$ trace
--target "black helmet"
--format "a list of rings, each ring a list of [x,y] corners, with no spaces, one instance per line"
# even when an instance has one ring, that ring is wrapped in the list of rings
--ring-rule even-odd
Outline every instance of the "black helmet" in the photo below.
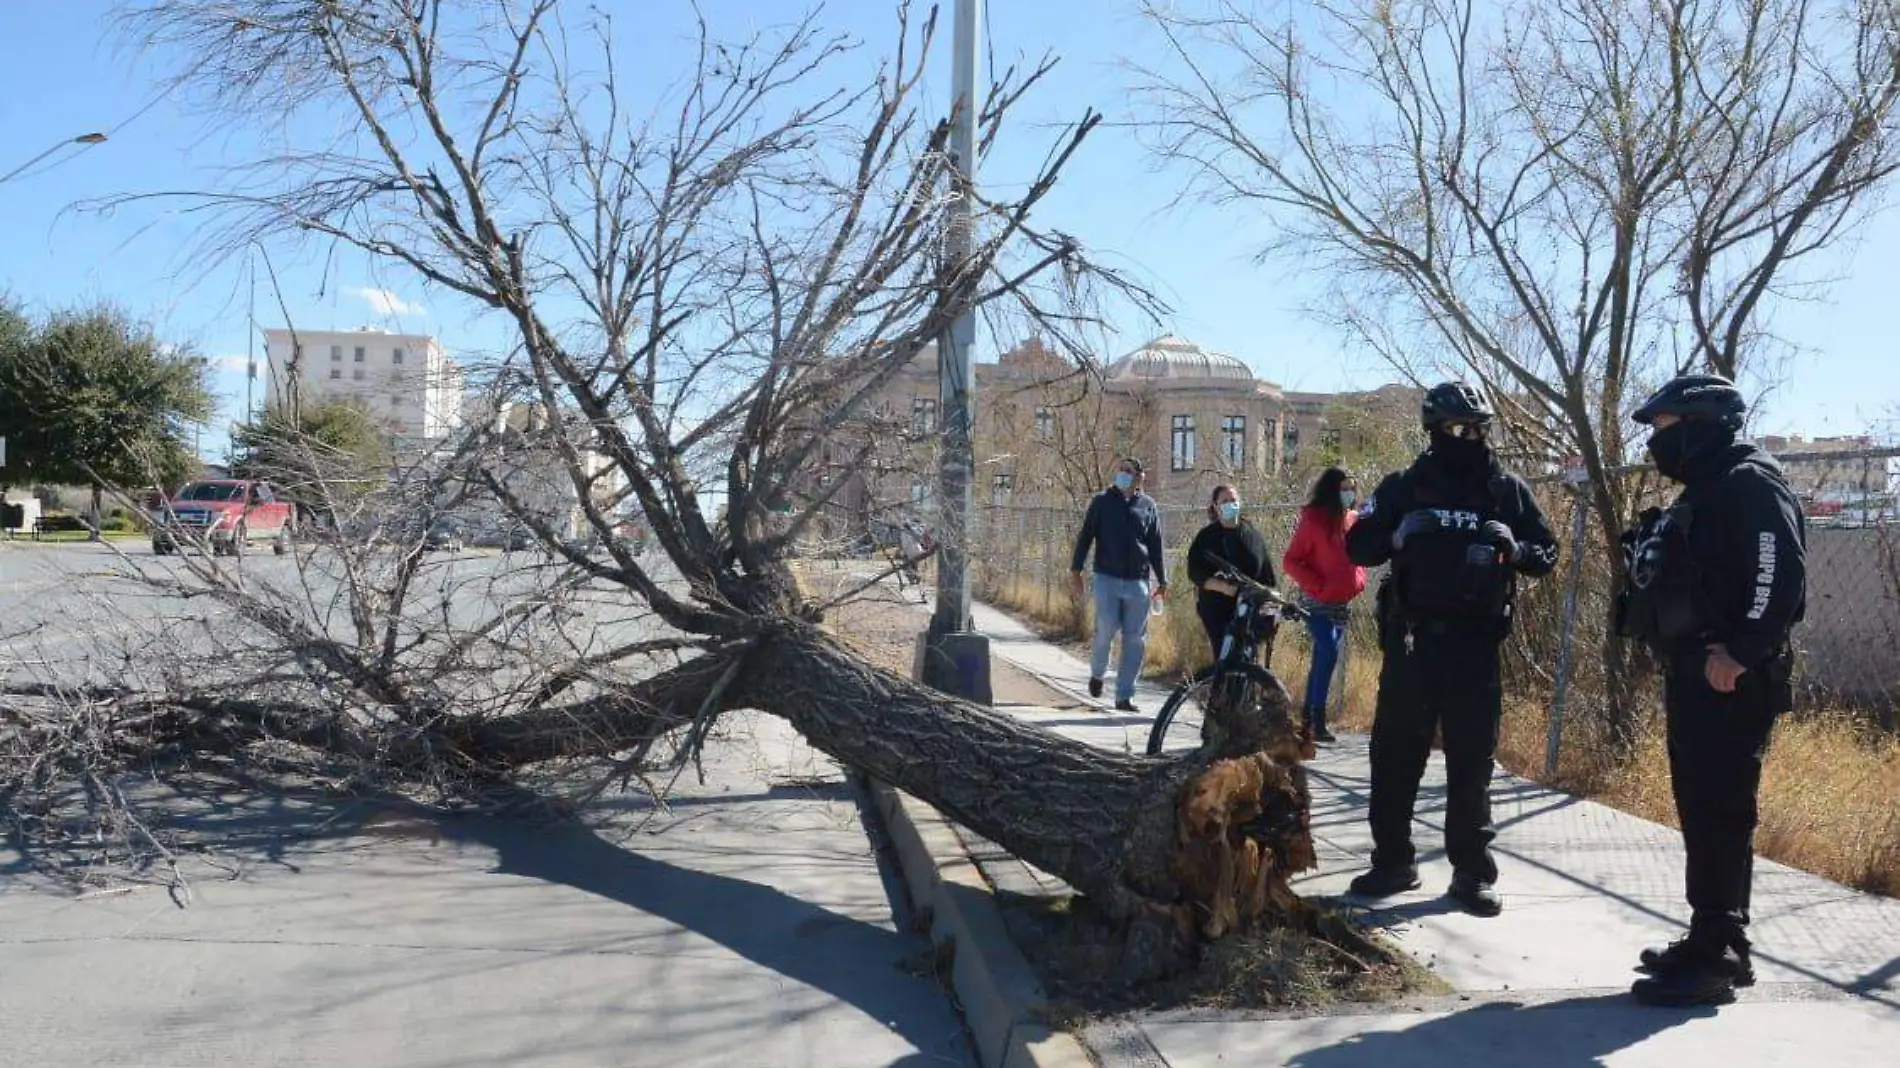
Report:
[[[1686,419],[1715,422],[1729,429],[1740,429],[1747,406],[1741,394],[1729,379],[1715,374],[1690,374],[1679,376],[1667,383],[1633,413],[1632,419],[1639,424],[1651,425],[1659,415],[1673,415]]]
[[[1469,423],[1488,424],[1494,417],[1493,411],[1480,393],[1462,382],[1446,382],[1433,387],[1426,393],[1421,406],[1421,419],[1425,428],[1429,429],[1449,423]]]

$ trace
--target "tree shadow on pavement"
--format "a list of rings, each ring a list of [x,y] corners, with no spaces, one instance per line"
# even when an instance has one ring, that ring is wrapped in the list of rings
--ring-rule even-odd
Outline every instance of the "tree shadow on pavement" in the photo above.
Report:
[[[1715,1016],[1715,1008],[1657,1009],[1637,1005],[1625,994],[1575,997],[1539,1003],[1489,1002],[1392,1030],[1362,1032],[1334,1044],[1301,1053],[1284,1062],[1291,1068],[1362,1068],[1369,1065],[1404,1065],[1410,1068],[1467,1068],[1472,1065],[1550,1068],[1602,1068],[1613,1055],[1692,1020]]]
[[[445,837],[486,847],[496,852],[494,871],[572,887],[676,924],[752,962],[819,991],[880,1022],[918,1051],[893,1062],[889,1068],[927,1068],[970,1063],[970,1054],[960,1027],[942,1028],[948,1009],[948,995],[931,981],[901,972],[899,962],[929,947],[924,941],[794,897],[771,886],[674,865],[611,842],[592,829],[571,823],[540,825],[485,818],[443,819]]]

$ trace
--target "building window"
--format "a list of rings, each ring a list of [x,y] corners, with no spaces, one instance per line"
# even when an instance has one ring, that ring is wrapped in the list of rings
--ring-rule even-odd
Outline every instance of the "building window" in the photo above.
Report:
[[[404,363],[405,353],[401,347],[397,347],[392,350],[392,365],[401,365]],[[362,349],[358,350],[360,361]]]
[[[1001,506],[1009,504],[1013,489],[1013,473],[998,473],[993,475],[991,489],[991,505]]]
[[[1300,443],[1300,435],[1298,425],[1290,421],[1285,424],[1283,435],[1283,446],[1282,450],[1284,462],[1291,463],[1296,461],[1299,453]]]
[[[1279,422],[1277,418],[1269,417],[1263,421],[1262,446],[1260,456],[1260,467],[1262,471],[1271,472],[1274,468],[1277,456],[1279,451],[1277,447],[1278,442]]]
[[[1180,414],[1172,417],[1171,430],[1171,469],[1175,471],[1186,471],[1194,468],[1196,460],[1196,433],[1193,415]]]
[[[342,371],[340,367],[331,367],[329,375],[330,379],[335,380],[340,380],[342,376]]]
[[[913,399],[912,414],[912,433],[917,436],[923,436],[934,434],[937,428],[937,400],[932,398],[918,397]]]
[[[1244,466],[1246,450],[1246,417],[1242,415],[1231,415],[1224,418],[1222,426],[1224,458],[1229,470],[1239,470]]]
[[[920,512],[926,510],[930,506],[932,498],[932,490],[931,485],[928,481],[920,479],[914,479],[911,485],[911,503],[914,509]]]
[[[1038,439],[1048,440],[1054,437],[1055,427],[1055,414],[1052,408],[1043,405],[1035,410],[1035,432]]]
[[[363,381],[365,378],[365,372],[361,367],[353,369],[353,380],[358,381]]]
[[[332,345],[330,349],[330,357],[333,362],[340,362],[342,357],[342,347],[339,345]]]
[[[398,395],[390,395],[388,399],[390,407],[395,408],[400,407],[402,403],[402,398]]]

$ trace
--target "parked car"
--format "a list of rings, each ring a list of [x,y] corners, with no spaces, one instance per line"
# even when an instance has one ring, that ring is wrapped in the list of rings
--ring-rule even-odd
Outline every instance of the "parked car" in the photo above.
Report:
[[[429,550],[440,550],[456,553],[464,551],[466,544],[466,538],[463,526],[454,520],[439,520],[430,526],[425,537],[425,548]]]
[[[176,494],[160,502],[152,516],[152,545],[154,553],[162,555],[176,551],[181,542],[203,542],[215,553],[240,556],[257,541],[269,541],[277,555],[289,552],[295,525],[295,507],[266,482],[234,479],[206,479],[186,483]]]
[[[509,529],[503,535],[501,546],[504,552],[526,551],[534,547],[536,543],[536,539],[533,533],[525,527],[518,526]]]

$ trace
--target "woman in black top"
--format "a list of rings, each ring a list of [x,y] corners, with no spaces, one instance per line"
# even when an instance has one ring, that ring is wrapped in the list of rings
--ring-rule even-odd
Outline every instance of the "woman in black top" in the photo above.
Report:
[[[1237,491],[1227,484],[1215,487],[1208,508],[1210,523],[1197,533],[1188,550],[1187,574],[1198,590],[1196,610],[1208,634],[1214,657],[1219,656],[1222,637],[1237,608],[1237,587],[1217,577],[1230,566],[1240,574],[1269,587],[1277,585],[1269,553],[1259,530],[1242,518]],[[1270,663],[1275,629],[1268,629],[1261,644],[1263,663]]]

